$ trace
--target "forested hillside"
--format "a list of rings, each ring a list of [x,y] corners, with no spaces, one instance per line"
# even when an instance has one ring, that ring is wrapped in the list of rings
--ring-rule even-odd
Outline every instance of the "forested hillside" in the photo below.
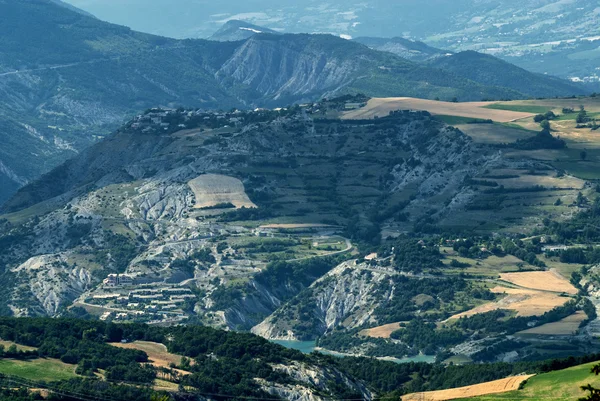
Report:
[[[0,384],[11,385],[1,390],[3,399],[18,400],[40,400],[40,392],[47,393],[51,400],[87,399],[141,400],[154,399],[185,400],[195,397],[223,400],[235,398],[308,399],[352,398],[390,400],[411,392],[441,389],[483,382],[525,372],[534,373],[555,371],[595,360],[599,355],[534,363],[506,363],[448,367],[421,363],[398,364],[363,358],[338,358],[316,354],[307,355],[283,347],[249,334],[229,333],[201,327],[180,327],[162,328],[134,324],[120,325],[71,319],[25,319],[1,318],[0,331],[5,346],[0,347]],[[43,359],[71,372],[69,380],[52,377],[48,380],[28,379],[29,374],[26,370],[15,374],[4,373],[23,363],[29,363],[32,370]],[[162,367],[151,361],[147,353],[135,348],[149,346],[158,347],[162,344],[167,348],[160,355],[180,361]]]

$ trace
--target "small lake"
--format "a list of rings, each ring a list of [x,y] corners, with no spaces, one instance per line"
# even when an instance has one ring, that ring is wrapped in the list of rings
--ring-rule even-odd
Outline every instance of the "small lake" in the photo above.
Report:
[[[316,345],[316,341],[302,341],[280,340],[271,340],[271,342],[281,345],[287,348],[294,349],[300,351],[304,353],[310,353],[315,351]],[[433,363],[435,362],[435,356],[427,355],[419,355],[412,357],[399,359],[397,358],[393,358],[385,359],[393,362],[400,363],[418,362]],[[342,357],[346,355],[331,351],[319,350],[318,352],[325,354]]]
[[[280,340],[271,340],[271,342],[284,346],[284,347],[297,350],[307,354],[313,352],[316,346],[316,341],[302,341]]]

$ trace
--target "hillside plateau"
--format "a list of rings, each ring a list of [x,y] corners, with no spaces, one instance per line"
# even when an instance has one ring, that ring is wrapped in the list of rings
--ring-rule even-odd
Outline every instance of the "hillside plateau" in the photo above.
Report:
[[[89,315],[109,321],[139,321],[153,324],[194,323],[257,333],[270,339],[316,341],[318,346],[340,353],[399,358],[424,355],[480,361],[531,359],[594,352],[598,346],[593,338],[598,331],[595,263],[596,230],[589,228],[598,211],[597,192],[591,174],[598,162],[592,128],[576,128],[568,113],[551,120],[551,132],[535,131],[536,111],[579,103],[593,116],[598,105],[595,98],[545,101],[463,104],[493,117],[516,112],[516,122],[504,123],[423,111],[393,110],[398,99],[370,99],[363,96],[348,96],[316,103],[275,110],[217,112],[154,109],[136,117],[112,135],[21,190],[3,206],[1,236],[5,315]],[[364,335],[380,327],[395,327],[383,336]],[[469,135],[443,122],[458,123]],[[439,293],[440,281],[448,290]]]

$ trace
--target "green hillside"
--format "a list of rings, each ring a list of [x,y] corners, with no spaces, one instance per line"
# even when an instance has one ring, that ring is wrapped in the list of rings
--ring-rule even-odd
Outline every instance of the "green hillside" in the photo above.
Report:
[[[587,394],[581,391],[580,387],[589,384],[596,387],[600,386],[600,378],[591,373],[591,369],[597,362],[580,365],[562,370],[537,375],[528,380],[521,390],[499,394],[476,397],[467,399],[473,401],[487,401],[504,400],[517,401],[521,400],[536,401],[552,400],[575,401]]]
[[[485,85],[511,88],[525,94],[532,98],[576,95],[582,92],[583,88],[575,84],[550,76],[533,73],[492,56],[474,51],[465,51],[453,55],[437,58],[430,64],[434,67],[453,72],[461,77],[475,81]]]

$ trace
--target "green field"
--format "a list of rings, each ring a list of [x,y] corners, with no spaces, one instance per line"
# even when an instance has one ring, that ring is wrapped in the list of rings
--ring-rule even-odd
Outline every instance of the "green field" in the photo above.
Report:
[[[563,121],[576,120],[578,115],[578,111],[573,112],[575,113],[563,114],[559,115],[556,119],[558,121]],[[591,113],[588,112],[587,115],[589,118],[594,119],[600,118],[600,113],[597,112]]]
[[[545,106],[529,105],[508,104],[494,103],[496,104],[491,104],[483,107],[490,109],[503,110],[519,112],[531,113],[538,114],[542,114],[552,110],[552,107]]]
[[[0,359],[0,373],[24,378],[29,380],[44,381],[54,381],[71,379],[77,376],[75,373],[75,366],[67,364],[55,359],[49,359],[39,358],[41,359],[25,360]]]
[[[479,276],[497,278],[500,273],[519,271],[518,265],[519,263],[528,264],[510,254],[503,257],[491,256],[484,259],[473,259],[459,256],[451,247],[441,247],[440,249],[443,254],[448,257],[444,260],[445,265],[449,265],[453,259],[461,263],[465,263],[470,265],[469,267],[461,268],[453,268],[449,266],[444,270],[447,272],[453,274],[469,274],[475,276]],[[528,265],[529,268],[533,267]]]
[[[593,375],[590,370],[596,363],[590,363],[563,370],[542,374],[529,379],[522,390],[513,391],[505,393],[469,398],[469,400],[477,401],[508,400],[514,401],[523,400],[537,401],[554,400],[575,401],[586,394],[580,390],[580,387],[589,383],[595,386],[600,386],[600,378]]]

